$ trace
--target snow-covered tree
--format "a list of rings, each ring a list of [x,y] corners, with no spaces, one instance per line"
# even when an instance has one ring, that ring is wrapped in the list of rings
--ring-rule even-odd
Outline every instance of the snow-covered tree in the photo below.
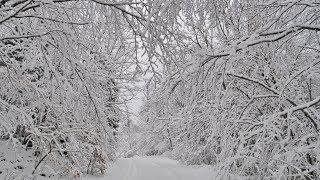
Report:
[[[144,75],[152,77],[147,82],[146,100],[141,113],[144,130],[140,136],[141,143],[133,148],[147,154],[159,154],[167,152],[188,163],[214,165],[224,172],[263,179],[282,178],[296,178],[315,179],[319,177],[319,110],[320,104],[319,15],[320,3],[316,0],[200,0],[194,1],[152,0],[148,1],[60,0],[0,0],[0,115],[0,137],[32,149],[35,153],[34,174],[46,163],[56,171],[74,174],[85,171],[89,173],[104,172],[107,163],[114,160],[118,144],[117,129],[121,119],[128,119],[122,105],[134,97],[134,83]],[[130,139],[130,134],[122,137]]]
[[[136,59],[134,55],[137,49],[134,44],[132,30],[125,19],[135,17],[124,9],[131,3],[105,3],[98,1],[49,1],[11,0],[1,1],[0,28],[0,42],[0,79],[2,85],[0,89],[1,137],[24,146],[34,151],[36,161],[33,173],[37,173],[42,165],[48,165],[57,172],[62,173],[75,174],[83,172],[94,173],[98,171],[103,173],[108,163],[114,161],[117,144],[117,130],[120,120],[123,115],[120,105],[125,103],[132,88],[128,85],[134,81]]]
[[[221,170],[241,175],[264,179],[298,177],[308,179],[316,179],[319,175],[319,81],[320,62],[319,57],[319,10],[320,4],[316,1],[240,1],[205,1],[170,1],[160,5],[162,9],[158,20],[163,20],[160,26],[170,29],[171,35],[158,37],[164,37],[163,49],[160,54],[167,58],[167,62],[162,65],[163,79],[157,86],[146,100],[143,116],[143,122],[147,127],[145,132],[149,134],[147,143],[154,143],[151,148],[163,143],[167,145],[167,151],[171,150],[176,157],[191,163],[203,163],[216,165]]]

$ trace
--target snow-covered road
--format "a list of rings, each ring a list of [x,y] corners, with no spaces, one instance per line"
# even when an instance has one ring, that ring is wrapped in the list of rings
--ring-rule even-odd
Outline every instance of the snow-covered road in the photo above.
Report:
[[[214,174],[210,168],[198,167],[193,167],[185,166],[180,164],[176,161],[161,157],[135,157],[133,158],[127,158],[119,159],[117,163],[108,171],[106,177],[100,177],[99,180],[160,180],[211,180],[215,179]]]

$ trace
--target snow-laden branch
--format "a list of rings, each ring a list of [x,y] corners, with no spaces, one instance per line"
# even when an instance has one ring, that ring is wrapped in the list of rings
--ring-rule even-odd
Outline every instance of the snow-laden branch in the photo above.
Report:
[[[91,0],[102,5],[113,6],[129,5],[142,4],[142,2],[124,2],[126,1],[122,2],[112,2],[108,1],[110,2],[103,0]]]
[[[280,97],[281,92],[277,91],[277,90],[270,87],[253,78],[248,77],[241,75],[236,74],[234,73],[228,72],[225,74],[241,79],[251,82],[252,82],[263,87],[264,88],[272,92],[279,97]],[[304,109],[299,109],[297,110],[301,110],[303,113],[310,121],[313,125],[316,131],[318,131],[318,126],[314,119],[312,117],[309,112]],[[296,107],[297,105],[297,103],[293,100],[292,100],[288,97],[284,96],[285,100],[289,102],[292,105]]]
[[[130,3],[126,2],[120,3],[114,3],[106,2],[102,0],[90,0],[98,4],[107,6],[116,8],[117,9],[121,11],[122,13],[127,14],[137,19],[141,20],[146,21],[146,19],[138,15],[134,14],[133,13],[126,10],[125,8],[119,6],[124,5],[128,5],[139,4],[141,3]]]
[[[242,38],[242,40],[234,44],[236,45],[231,45],[224,48],[218,52],[213,54],[208,54],[208,55],[207,59],[202,62],[201,65],[202,67],[213,59],[229,56],[233,54],[234,52],[238,52],[247,48],[253,46],[264,43],[274,42],[279,40],[289,35],[290,34],[303,30],[305,30],[320,31],[320,25],[304,24],[296,24],[298,25],[293,25],[289,27],[277,30],[270,31],[266,32],[262,32],[258,34],[252,34],[251,36]]]
[[[280,91],[280,95],[282,95],[287,86],[298,76],[302,74],[304,72],[313,67],[314,67],[320,63],[320,60],[319,60],[317,61],[316,61],[307,66],[306,66],[297,72],[295,73],[290,77],[288,79],[282,88],[281,93]]]
[[[230,76],[231,76],[241,79],[251,82],[252,82],[259,85],[268,90],[272,92],[277,95],[279,95],[279,94],[276,89],[270,87],[256,79],[245,76],[231,72],[227,72],[226,74]]]
[[[52,21],[54,22],[66,24],[81,25],[86,25],[90,23],[88,22],[79,22],[67,21],[55,19],[49,17],[45,17],[37,15],[16,15],[12,18],[20,18],[18,19],[25,18],[35,18],[39,19]]]
[[[23,110],[18,107],[14,105],[10,104],[2,99],[0,97],[0,103],[17,112],[21,114],[28,122],[32,127],[34,127],[33,130],[36,132],[33,132],[37,134],[40,132],[36,131],[36,127],[35,129],[34,124],[30,116],[23,111]]]
[[[272,4],[275,2],[271,3],[263,4],[258,4],[258,6],[265,7],[279,7],[288,6],[288,4],[292,2],[288,1],[285,1],[287,2],[280,2],[276,4]],[[320,6],[320,3],[318,2],[313,2],[303,1],[301,2],[302,1],[298,2],[294,5],[301,6],[313,7]]]
[[[44,36],[49,34],[51,32],[44,32],[46,33],[34,34],[28,35],[12,36],[8,36],[1,38],[0,37],[0,41],[8,40],[13,39],[17,39],[32,38]]]
[[[66,32],[58,29],[54,30],[52,30],[45,32],[37,34],[22,35],[14,36],[8,36],[0,38],[0,41],[8,40],[13,39],[17,39],[32,38],[39,37],[43,36],[50,35],[50,33],[57,32],[64,33],[62,34],[70,35]]]
[[[246,110],[255,100],[265,98],[276,98],[280,96],[273,94],[267,94],[265,95],[256,95],[252,97],[251,98],[247,104],[245,106],[241,112],[238,119],[241,119],[244,114],[244,113]]]
[[[11,13],[0,20],[0,24],[1,24],[10,19],[16,15],[20,12],[31,3],[31,0],[29,0],[27,1],[18,8],[14,10],[15,11]]]
[[[310,107],[315,105],[320,102],[320,96],[318,96],[318,97],[311,101],[300,105],[294,107],[289,109],[287,109],[276,114],[275,115],[275,116],[279,116],[283,115],[290,114],[296,111],[303,110]]]

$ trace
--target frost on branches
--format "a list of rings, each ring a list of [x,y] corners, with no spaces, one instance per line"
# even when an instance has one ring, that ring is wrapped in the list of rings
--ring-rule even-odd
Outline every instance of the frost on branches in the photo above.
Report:
[[[121,24],[122,20],[118,18],[122,11],[116,12],[107,7],[90,1],[86,2],[12,0],[0,1],[0,74],[0,139],[16,146],[22,146],[33,153],[35,161],[32,165],[34,174],[39,174],[45,166],[57,173],[76,175],[83,172],[92,174],[104,172],[108,164],[115,160],[117,128],[122,114],[119,105],[122,100],[120,90],[129,75],[125,71],[131,64],[122,62],[129,62],[132,51],[131,44],[125,42],[126,30]]]
[[[128,157],[139,153],[147,155],[167,154],[189,164],[212,164],[223,177],[231,174],[257,179],[319,179],[320,143],[319,139],[320,121],[320,18],[320,3],[316,0],[184,0],[109,1],[101,0],[0,0],[0,140],[33,152],[34,161],[33,174],[39,174],[46,168],[61,174],[70,174],[78,178],[80,173],[103,174],[108,164],[114,160],[116,151]],[[133,127],[129,117],[123,110],[128,100],[132,99],[136,91],[135,84],[143,75],[146,79],[146,98],[141,113],[141,127]],[[118,128],[120,119],[125,123],[122,128],[122,135],[118,136]]]
[[[172,5],[162,4],[163,12],[176,12],[160,14],[172,20],[165,26],[173,32],[169,35],[170,43],[164,45],[162,54],[170,55],[173,51],[180,50],[181,54],[175,53],[175,57],[167,56],[176,60],[165,63],[163,67],[164,78],[161,82],[150,83],[144,107],[141,113],[145,129],[141,138],[142,154],[160,154],[169,152],[176,158],[191,164],[212,164],[221,172],[221,176],[230,173],[248,177],[266,179],[288,179],[292,178],[315,179],[319,178],[320,146],[319,132],[320,128],[320,50],[319,39],[320,25],[319,2],[314,0],[266,1],[245,1],[239,0],[205,1],[168,2]],[[177,34],[185,36],[178,38]],[[169,10],[176,7],[176,11]]]

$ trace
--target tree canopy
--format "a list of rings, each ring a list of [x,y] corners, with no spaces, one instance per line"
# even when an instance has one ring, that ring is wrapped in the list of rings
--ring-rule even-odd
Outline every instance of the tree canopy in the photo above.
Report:
[[[319,17],[320,3],[316,0],[169,0],[135,0],[121,1],[87,0],[0,0],[0,132],[1,138],[23,145],[36,152],[35,158],[37,162],[34,171],[45,161],[58,172],[85,171],[89,173],[104,172],[107,164],[115,159],[119,140],[119,125],[127,116],[123,106],[135,96],[137,82],[146,79],[145,100],[141,113],[140,124],[143,128],[134,149],[143,154],[157,154],[170,153],[173,157],[190,164],[211,164],[221,172],[256,177],[263,179],[297,177],[312,179],[319,177],[320,63]]]

